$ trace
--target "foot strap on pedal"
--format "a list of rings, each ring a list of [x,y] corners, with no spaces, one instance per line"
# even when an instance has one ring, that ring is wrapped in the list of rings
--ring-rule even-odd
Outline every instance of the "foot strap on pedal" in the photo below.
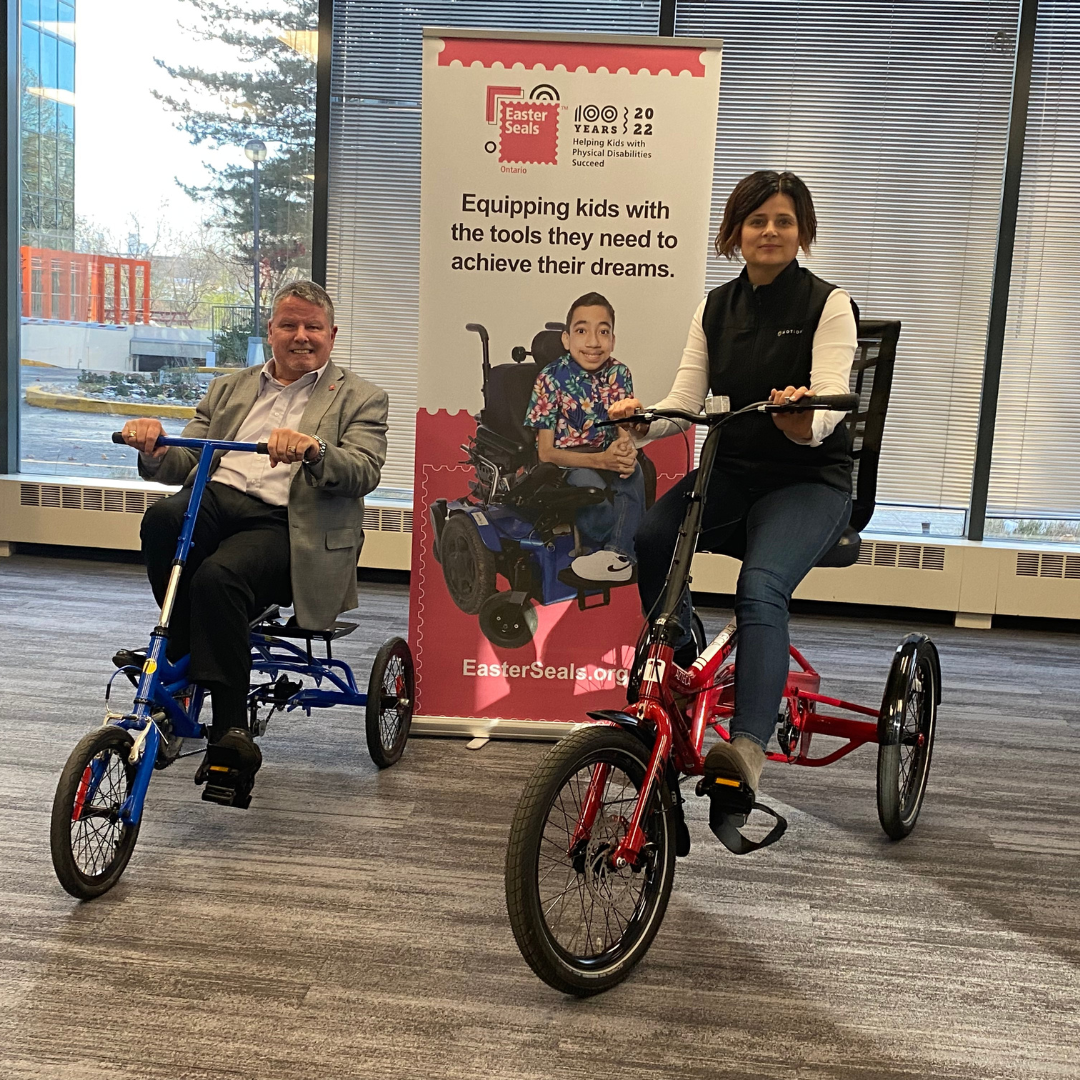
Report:
[[[787,820],[772,809],[756,801],[752,789],[745,782],[722,776],[708,776],[698,783],[697,794],[710,797],[710,829],[728,850],[737,855],[747,854],[772,845],[782,837],[787,827]],[[761,811],[775,819],[776,823],[762,840],[754,841],[743,835],[739,830],[746,822],[753,810]]]

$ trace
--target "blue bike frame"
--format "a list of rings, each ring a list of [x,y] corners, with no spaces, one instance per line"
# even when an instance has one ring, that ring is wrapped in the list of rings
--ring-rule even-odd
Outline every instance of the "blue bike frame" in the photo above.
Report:
[[[119,811],[120,818],[133,827],[138,824],[162,736],[151,715],[155,707],[165,712],[173,726],[174,735],[181,738],[203,738],[206,729],[196,721],[201,709],[203,690],[195,686],[188,709],[181,708],[173,696],[190,684],[187,675],[189,659],[186,655],[173,665],[166,658],[168,631],[182,573],[190,550],[195,524],[216,450],[267,453],[266,443],[162,437],[157,440],[158,446],[191,448],[201,451],[158,624],[152,633],[147,654],[138,682],[133,711],[115,720],[117,726],[136,732],[130,760],[138,766],[130,794]],[[124,443],[123,437],[114,436],[114,441]],[[101,778],[92,776],[91,782],[96,784]]]

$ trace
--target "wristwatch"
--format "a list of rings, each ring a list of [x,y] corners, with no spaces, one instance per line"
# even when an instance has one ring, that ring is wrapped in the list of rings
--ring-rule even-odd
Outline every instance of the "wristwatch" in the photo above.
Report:
[[[323,439],[316,435],[312,436],[318,444],[319,450],[316,458],[310,460],[305,457],[303,464],[307,466],[313,466],[323,461],[327,451],[327,444]]]

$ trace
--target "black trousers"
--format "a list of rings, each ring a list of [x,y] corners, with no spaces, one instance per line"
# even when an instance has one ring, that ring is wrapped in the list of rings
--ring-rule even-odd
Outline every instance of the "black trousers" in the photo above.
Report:
[[[251,665],[249,621],[270,605],[291,603],[288,509],[270,505],[226,485],[210,481],[206,486],[171,621],[167,656],[174,661],[190,652],[191,680],[211,690],[215,732],[234,726],[246,726],[246,697],[249,686]],[[191,494],[187,488],[149,506],[142,521],[141,540],[149,580],[159,605],[164,601],[178,538]]]

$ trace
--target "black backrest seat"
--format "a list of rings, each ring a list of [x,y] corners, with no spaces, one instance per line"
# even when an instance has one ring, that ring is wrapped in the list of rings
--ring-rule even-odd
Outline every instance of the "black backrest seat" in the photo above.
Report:
[[[531,344],[531,354],[539,369],[543,368],[558,360],[566,351],[563,345],[561,331],[546,329],[537,333],[534,337]]]
[[[534,385],[540,369],[536,363],[528,362],[519,364],[502,364],[491,368],[486,395],[487,405],[481,412],[480,420],[483,425],[522,448],[531,447],[535,444],[535,431],[523,425]]]
[[[858,343],[851,373],[851,392],[860,395],[860,409],[850,414],[845,422],[851,440],[854,463],[853,482],[853,503],[849,524],[838,542],[816,564],[822,567],[843,567],[853,565],[858,559],[861,542],[860,532],[869,524],[875,508],[876,488],[883,436],[901,324],[898,320],[860,319],[858,323]],[[711,551],[741,559],[745,552],[745,532],[740,530],[721,545],[713,547],[708,544],[708,534],[703,534],[698,550]]]

